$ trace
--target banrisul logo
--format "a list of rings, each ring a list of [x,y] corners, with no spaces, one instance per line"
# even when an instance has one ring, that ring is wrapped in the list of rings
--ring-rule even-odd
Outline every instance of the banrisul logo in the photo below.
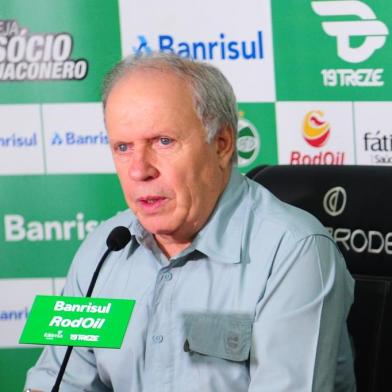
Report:
[[[185,40],[173,35],[159,35],[153,39],[149,39],[144,35],[138,35],[136,44],[131,46],[134,54],[150,53],[153,49],[160,52],[170,52],[175,53],[182,57],[198,60],[237,60],[241,59],[246,60],[264,59],[263,36],[262,31],[256,31],[252,39],[245,39],[228,35],[224,33],[220,33],[208,40],[198,39],[191,41]]]
[[[238,166],[241,168],[247,166],[251,164],[255,161],[259,154],[260,148],[260,139],[259,134],[255,126],[248,120],[244,118],[240,118],[238,123],[237,146]]]
[[[105,132],[101,131],[93,133],[86,134],[82,134],[73,130],[69,130],[65,132],[53,132],[50,141],[50,145],[55,146],[76,146],[74,145],[83,146],[108,145],[108,137]]]
[[[32,242],[43,241],[60,241],[83,240],[86,236],[89,233],[97,227],[100,221],[95,220],[85,220],[84,213],[78,212],[75,217],[70,220],[63,220],[65,221],[55,220],[47,221],[27,220],[23,215],[17,214],[4,214],[4,224],[5,242],[11,242],[28,241]]]
[[[24,309],[20,309],[4,310],[0,309],[0,322],[3,321],[13,321],[26,320],[28,316],[29,312],[27,307],[22,308]]]
[[[0,136],[0,147],[10,148],[17,147],[36,147],[38,143],[38,139],[37,134],[38,133],[34,132],[27,136],[22,136],[15,133],[13,133],[9,135],[4,136]]]
[[[66,32],[57,32],[41,34],[36,33],[32,33],[25,27],[20,26],[17,20],[0,20],[0,81],[52,80],[82,80],[87,76],[88,70],[88,62],[84,59],[72,59],[72,53],[74,42],[72,35]]]
[[[324,113],[321,111],[310,111],[305,115],[303,125],[303,136],[308,144],[314,147],[321,147],[325,144],[329,137],[330,133],[330,126],[329,122],[324,119]]]
[[[385,44],[389,31],[385,23],[379,19],[370,6],[362,1],[354,0],[344,0],[342,1],[312,1],[311,6],[314,12],[322,18],[321,26],[325,34],[336,40],[336,44],[337,56],[349,65],[347,68],[325,69],[321,71],[324,86],[333,87],[337,86],[380,87],[384,85],[383,76],[384,68],[366,68],[359,65],[371,58],[377,50],[381,50]],[[356,65],[360,66],[355,69]]]

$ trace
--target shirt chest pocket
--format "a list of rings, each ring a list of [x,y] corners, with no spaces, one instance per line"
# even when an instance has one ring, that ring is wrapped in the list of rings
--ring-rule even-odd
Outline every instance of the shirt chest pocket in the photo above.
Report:
[[[186,315],[185,325],[186,329],[186,338],[184,346],[184,351],[227,360],[240,362],[248,360],[251,343],[252,319],[247,315],[199,314]]]

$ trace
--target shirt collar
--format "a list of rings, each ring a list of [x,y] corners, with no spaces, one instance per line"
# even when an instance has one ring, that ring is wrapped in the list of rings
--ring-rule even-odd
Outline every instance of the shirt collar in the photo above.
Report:
[[[174,259],[181,257],[195,250],[200,252],[213,261],[231,264],[241,262],[241,254],[243,231],[243,227],[245,220],[245,215],[248,209],[246,203],[245,193],[247,188],[245,179],[235,166],[233,167],[229,181],[224,191],[218,200],[217,204],[206,224],[199,232],[194,239],[189,247],[179,254]],[[154,240],[152,235],[144,229],[140,222],[135,218],[130,227],[130,231],[139,244],[143,245],[152,250]]]

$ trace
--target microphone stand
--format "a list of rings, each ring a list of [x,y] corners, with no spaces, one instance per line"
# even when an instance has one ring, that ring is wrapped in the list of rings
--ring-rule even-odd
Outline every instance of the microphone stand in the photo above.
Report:
[[[52,388],[51,392],[58,392],[63,376],[74,346],[68,346],[65,354],[54,385]],[[90,298],[93,290],[100,271],[106,258],[113,249],[108,248],[103,255],[100,260],[94,273],[87,292],[85,297]]]

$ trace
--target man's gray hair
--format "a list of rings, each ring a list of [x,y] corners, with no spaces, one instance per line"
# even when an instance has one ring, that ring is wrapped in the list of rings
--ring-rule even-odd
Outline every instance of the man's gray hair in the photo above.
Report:
[[[162,71],[173,72],[186,80],[192,88],[195,110],[206,130],[207,134],[207,140],[209,143],[222,128],[228,126],[232,131],[234,135],[234,141],[236,136],[238,123],[238,116],[236,99],[232,87],[224,75],[215,67],[206,63],[199,62],[183,58],[173,53],[160,53],[155,52],[145,55],[135,55],[126,57],[115,66],[106,76],[103,83],[103,92],[102,97],[104,109],[105,108],[108,97],[113,87],[122,79],[133,71],[140,70],[149,69]]]

